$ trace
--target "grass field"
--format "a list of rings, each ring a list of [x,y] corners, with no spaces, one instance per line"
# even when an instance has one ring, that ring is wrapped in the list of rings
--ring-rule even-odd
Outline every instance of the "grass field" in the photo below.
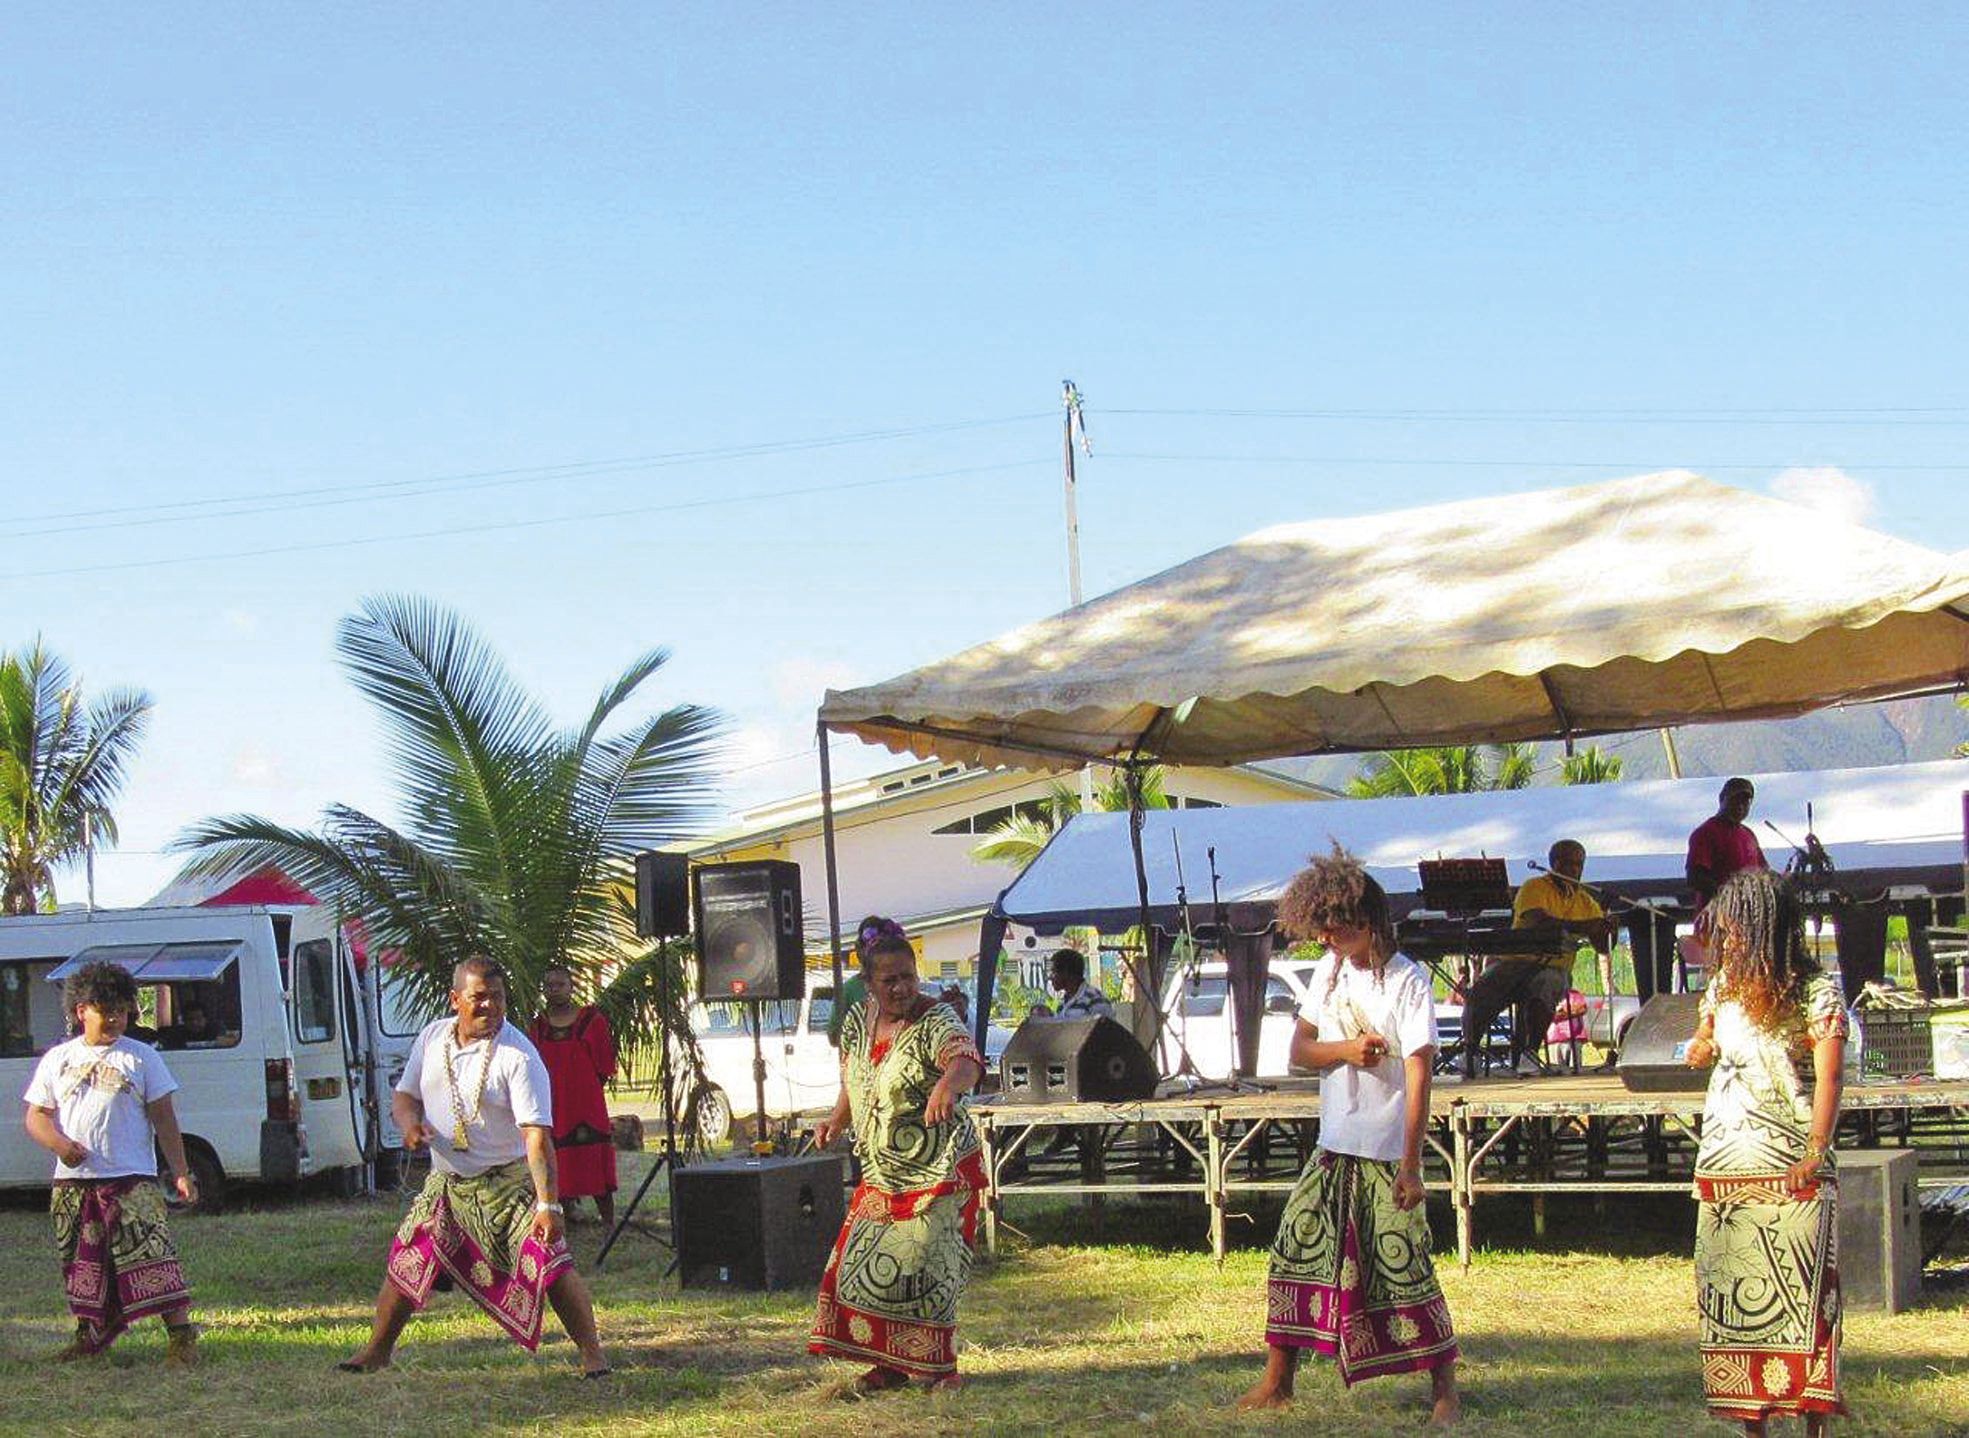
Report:
[[[362,1338],[399,1199],[297,1200],[178,1224],[205,1334],[203,1366],[188,1374],[163,1369],[161,1328],[151,1320],[97,1361],[57,1368],[40,1360],[68,1336],[44,1213],[20,1199],[0,1211],[0,1432],[67,1434],[496,1434],[916,1435],[1345,1432],[1349,1437],[1411,1431],[1421,1412],[1422,1379],[1383,1380],[1346,1393],[1327,1365],[1309,1364],[1292,1414],[1240,1417],[1228,1407],[1258,1371],[1264,1252],[1274,1213],[1236,1227],[1246,1244],[1220,1269],[1194,1247],[1201,1227],[1195,1212],[1117,1204],[1098,1217],[1081,1208],[1024,1206],[1009,1215],[1028,1235],[974,1280],[963,1309],[965,1392],[933,1397],[913,1392],[850,1405],[826,1397],[827,1386],[853,1370],[804,1355],[811,1298],[683,1295],[662,1274],[668,1253],[632,1231],[593,1284],[617,1375],[595,1384],[574,1375],[572,1347],[554,1330],[538,1356],[527,1357],[457,1296],[442,1296],[412,1326],[393,1371],[361,1379],[332,1369]],[[1694,1350],[1687,1204],[1657,1203],[1632,1211],[1553,1201],[1548,1237],[1536,1242],[1509,1206],[1485,1213],[1483,1231],[1499,1244],[1466,1273],[1447,1262],[1442,1274],[1463,1345],[1470,1434],[1686,1436],[1731,1431],[1703,1416]],[[1843,1354],[1853,1420],[1838,1431],[1908,1437],[1969,1434],[1969,1283],[1949,1283],[1908,1315],[1850,1317]],[[576,1250],[588,1270],[600,1235],[592,1223],[575,1231]]]

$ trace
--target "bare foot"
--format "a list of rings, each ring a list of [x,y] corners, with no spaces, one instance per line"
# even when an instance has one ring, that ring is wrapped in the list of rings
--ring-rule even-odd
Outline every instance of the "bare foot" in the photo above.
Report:
[[[907,1374],[878,1365],[851,1380],[837,1385],[831,1391],[833,1397],[850,1401],[868,1398],[907,1387],[910,1380]]]
[[[1268,1375],[1238,1399],[1235,1406],[1237,1411],[1253,1411],[1282,1409],[1290,1406],[1294,1393],[1289,1385],[1281,1386]]]
[[[366,1348],[335,1365],[338,1371],[357,1374],[371,1374],[382,1370],[390,1366],[390,1360],[387,1355],[380,1358],[374,1357],[369,1349]]]
[[[1463,1414],[1460,1398],[1457,1394],[1452,1393],[1435,1398],[1427,1425],[1438,1428],[1448,1428],[1457,1424]]]
[[[953,1392],[961,1390],[967,1381],[956,1371],[929,1379],[924,1386],[927,1392]]]

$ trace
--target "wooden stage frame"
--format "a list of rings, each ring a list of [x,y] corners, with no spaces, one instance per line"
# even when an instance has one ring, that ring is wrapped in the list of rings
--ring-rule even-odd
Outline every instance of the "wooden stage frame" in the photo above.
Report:
[[[1222,1091],[1115,1104],[1018,1105],[987,1102],[970,1107],[985,1149],[984,1244],[993,1255],[1007,1198],[1059,1195],[1196,1194],[1208,1210],[1210,1251],[1222,1262],[1231,1201],[1235,1195],[1289,1191],[1312,1148],[1319,1111],[1317,1080],[1282,1080],[1263,1090]],[[1433,1084],[1424,1167],[1425,1186],[1450,1197],[1456,1220],[1458,1260],[1468,1266],[1474,1247],[1477,1196],[1516,1193],[1530,1195],[1540,1232],[1547,1193],[1690,1192],[1703,1092],[1634,1093],[1609,1074]],[[1920,1154],[1923,1186],[1957,1184],[1969,1177],[1969,1081],[1851,1084],[1842,1097],[1838,1147],[1915,1147]]]

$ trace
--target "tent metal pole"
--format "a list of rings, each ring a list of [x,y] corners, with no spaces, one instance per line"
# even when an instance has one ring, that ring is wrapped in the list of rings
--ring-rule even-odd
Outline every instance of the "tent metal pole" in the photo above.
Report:
[[[828,935],[835,995],[838,1004],[844,983],[844,963],[840,940],[841,929],[838,890],[836,837],[831,786],[831,769],[828,743],[829,731],[824,723],[816,722],[821,788],[822,830],[827,899]]]
[[[1161,995],[1162,976],[1151,920],[1148,884],[1143,846],[1144,816],[1141,770],[1139,760],[1131,759],[1124,771],[1124,786],[1128,802],[1130,842],[1137,887],[1138,923],[1142,946],[1142,961],[1137,970],[1137,1015],[1146,1014],[1146,1020],[1133,1024],[1136,1035],[1155,1056],[1161,1067],[1161,1038],[1162,1028]]]

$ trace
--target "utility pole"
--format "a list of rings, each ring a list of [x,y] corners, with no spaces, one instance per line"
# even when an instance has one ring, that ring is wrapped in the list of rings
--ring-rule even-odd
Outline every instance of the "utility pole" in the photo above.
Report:
[[[1077,608],[1083,601],[1079,548],[1079,530],[1077,514],[1075,443],[1077,437],[1084,449],[1092,453],[1085,434],[1081,394],[1070,379],[1062,382],[1064,408],[1063,445],[1065,512],[1070,603]]]
[[[1664,747],[1669,777],[1675,779],[1683,778],[1678,752],[1671,728],[1663,727],[1658,731]]]
[[[1077,607],[1083,602],[1077,510],[1077,479],[1075,453],[1076,437],[1086,453],[1092,454],[1085,430],[1081,395],[1071,380],[1062,380],[1064,414],[1063,435],[1063,474],[1070,605]],[[1083,766],[1080,776],[1080,798],[1082,812],[1091,811],[1093,807],[1092,766]]]

